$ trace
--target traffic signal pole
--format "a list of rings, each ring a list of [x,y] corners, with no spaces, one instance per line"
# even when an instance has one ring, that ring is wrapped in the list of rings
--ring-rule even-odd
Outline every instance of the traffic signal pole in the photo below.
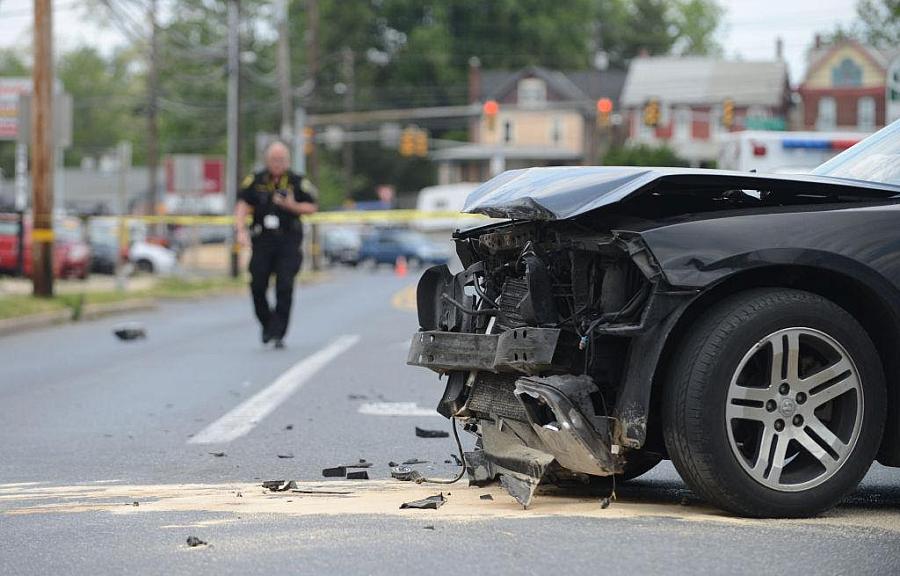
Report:
[[[34,46],[32,124],[32,184],[33,188],[32,269],[33,295],[41,297],[51,297],[53,293],[53,179],[54,166],[53,157],[52,52],[52,13],[51,0],[34,0]]]
[[[226,196],[228,206],[233,210],[235,206],[240,178],[239,149],[239,69],[240,65],[239,20],[240,0],[228,0],[227,13],[228,29],[227,68],[228,72],[227,83],[227,144],[226,167]],[[233,232],[232,247],[230,258],[230,276],[236,279],[239,275],[239,263],[240,247]],[[235,226],[244,224],[235,222]]]

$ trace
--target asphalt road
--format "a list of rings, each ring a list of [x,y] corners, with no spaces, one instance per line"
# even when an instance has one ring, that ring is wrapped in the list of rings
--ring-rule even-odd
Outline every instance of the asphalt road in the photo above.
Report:
[[[452,439],[424,439],[414,436],[414,426],[450,430],[449,422],[430,413],[443,387],[429,372],[405,366],[406,347],[415,325],[415,314],[402,305],[414,277],[398,278],[387,271],[339,271],[326,283],[300,288],[285,351],[262,347],[251,314],[249,296],[166,303],[158,310],[126,318],[144,324],[147,339],[121,343],[111,332],[127,319],[119,317],[19,334],[0,341],[0,574],[213,573],[266,574],[289,573],[546,573],[550,571],[692,574],[698,573],[771,574],[800,570],[817,574],[900,574],[900,470],[875,466],[857,492],[826,517],[804,521],[751,521],[729,518],[704,506],[686,489],[668,463],[617,491],[618,500],[602,511],[594,495],[554,493],[541,496],[531,510],[521,510],[500,489],[410,486],[389,480],[388,462],[416,458],[431,462],[419,468],[428,474],[451,476],[459,469],[445,462],[455,450]],[[324,483],[321,468],[369,460],[371,481]],[[337,495],[265,494],[258,483],[272,479],[298,479],[302,488],[351,492]],[[399,511],[399,502],[439,491],[452,492],[440,511]],[[192,534],[211,544],[189,549],[184,540]],[[494,501],[479,500],[480,493],[492,493]]]

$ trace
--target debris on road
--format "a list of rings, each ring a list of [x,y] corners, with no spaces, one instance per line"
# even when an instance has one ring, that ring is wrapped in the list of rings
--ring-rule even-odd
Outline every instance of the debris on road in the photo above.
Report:
[[[388,465],[391,469],[392,468],[399,466],[399,464],[393,461],[389,461]]]
[[[290,492],[305,495],[350,495],[354,492],[346,491],[338,491],[322,490],[300,489],[294,489]]]
[[[356,472],[348,472],[346,478],[349,480],[368,480],[369,478],[367,471],[358,471]]]
[[[426,530],[435,530],[435,527],[432,525],[428,525],[423,527]]]
[[[292,430],[293,428],[293,424],[290,424],[285,426],[285,430]]]
[[[446,502],[446,499],[441,492],[440,494],[419,500],[408,502],[401,504],[400,509],[437,509]]]
[[[611,501],[610,497],[605,497],[600,500],[600,503],[601,509],[607,509],[610,505]]]
[[[281,459],[290,459],[294,458],[294,454],[292,453],[286,453],[282,454],[277,454],[277,457]]]
[[[146,338],[146,332],[143,326],[137,323],[128,323],[115,328],[114,333],[121,341],[131,341]]]
[[[284,492],[288,490],[295,489],[297,488],[297,483],[293,480],[289,481],[281,480],[274,480],[270,481],[265,481],[262,483],[262,487],[269,490],[273,492]]]
[[[409,459],[403,462],[402,461],[402,465],[409,466],[407,465],[426,464],[430,462],[428,461],[415,458],[411,459]]]
[[[490,494],[484,494],[480,496],[480,500],[493,501],[494,499],[492,495]]]
[[[406,466],[400,466],[392,468],[391,473],[392,478],[402,481],[411,481],[418,482],[425,477],[418,471]]]
[[[348,399],[351,400],[367,400],[369,396],[362,394],[348,394]]]
[[[345,466],[337,466],[339,467],[327,468],[323,469],[322,472],[323,477],[343,477],[347,475],[347,471]]]
[[[415,427],[415,433],[417,437],[424,438],[444,438],[449,437],[449,432],[441,430],[432,430]]]
[[[450,455],[457,466],[462,466],[464,465],[462,460],[455,454],[450,454]]]
[[[195,536],[189,536],[187,539],[187,545],[190,547],[195,547],[203,545],[207,545],[208,543],[202,540]]]
[[[356,464],[350,464],[343,466],[346,468],[370,468],[373,464],[369,462],[364,459],[360,459]]]
[[[209,452],[209,454],[215,457],[225,457],[227,453],[223,452]]]

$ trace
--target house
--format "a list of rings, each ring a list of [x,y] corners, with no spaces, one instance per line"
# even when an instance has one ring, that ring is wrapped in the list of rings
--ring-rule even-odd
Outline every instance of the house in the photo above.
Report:
[[[476,58],[472,60],[469,73],[469,103],[484,106],[480,115],[471,119],[469,127],[469,143],[440,150],[431,155],[438,165],[438,180],[440,184],[483,181],[507,169],[547,165],[577,165],[594,163],[600,136],[597,132],[597,101],[603,98],[611,99],[615,111],[625,77],[625,71],[616,69],[575,71],[558,71],[532,66],[517,70],[482,70]],[[609,114],[610,134],[614,114]]]
[[[892,54],[864,45],[852,40],[846,40],[824,45],[817,35],[814,46],[808,54],[808,66],[805,78],[798,90],[803,104],[802,122],[804,129],[827,130],[856,130],[869,132],[885,125],[886,113],[886,88],[887,76]]]
[[[791,92],[785,63],[780,58],[770,61],[755,61],[725,60],[709,57],[644,56],[632,60],[622,93],[621,104],[628,128],[628,140],[633,143],[670,146],[678,155],[696,165],[712,164],[717,157],[717,138],[720,133],[745,129],[783,130],[786,126],[791,100]],[[652,122],[645,122],[645,110],[649,103],[657,109]]]

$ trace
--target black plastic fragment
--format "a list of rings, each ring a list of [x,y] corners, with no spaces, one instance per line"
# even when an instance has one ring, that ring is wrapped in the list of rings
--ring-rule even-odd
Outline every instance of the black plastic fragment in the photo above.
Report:
[[[441,492],[440,494],[419,500],[408,502],[401,504],[400,509],[437,509],[446,502],[446,499]]]
[[[429,461],[423,460],[416,458],[412,458],[414,459],[409,459],[401,463],[406,466],[408,465],[425,464],[429,463]]]
[[[323,469],[322,472],[323,477],[343,477],[347,475],[347,471],[345,466],[337,466],[339,467],[327,468]]]
[[[495,500],[491,494],[484,494],[480,496],[481,501],[482,500],[491,501]]]
[[[121,326],[114,329],[114,333],[121,341],[131,341],[146,338],[146,330],[139,324],[134,323]]]
[[[288,453],[284,454],[277,454],[277,457],[281,459],[290,459],[294,458],[294,457],[293,453]]]
[[[363,470],[364,471],[348,472],[346,478],[349,480],[368,480],[369,478],[367,471]]]
[[[209,452],[209,454],[215,457],[225,457],[227,453],[223,452]]]
[[[186,541],[188,546],[195,547],[203,545],[207,545],[208,543],[202,540],[195,536],[189,536]]]
[[[444,438],[449,437],[449,432],[441,430],[435,430],[423,429],[416,426],[415,431],[416,436],[422,438]]]

